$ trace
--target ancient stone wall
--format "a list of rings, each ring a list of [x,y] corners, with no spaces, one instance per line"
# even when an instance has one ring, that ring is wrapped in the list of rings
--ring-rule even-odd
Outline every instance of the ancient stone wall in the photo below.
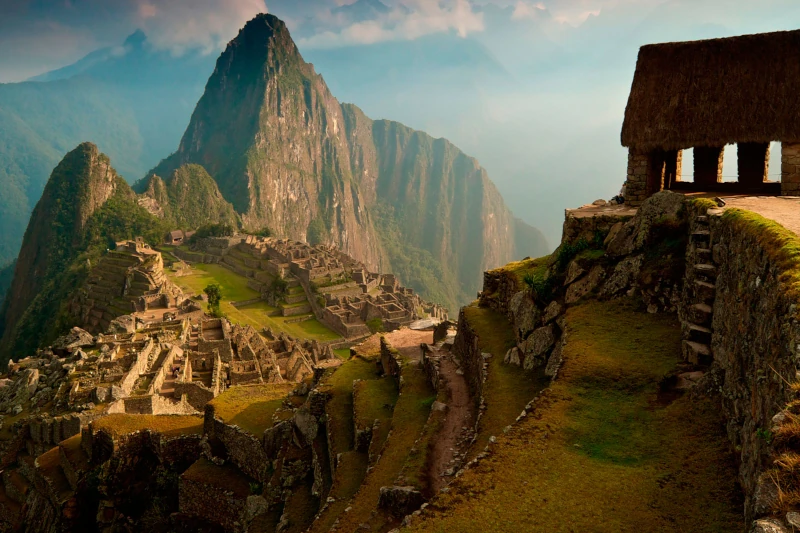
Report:
[[[463,308],[459,314],[457,332],[453,347],[453,352],[460,362],[460,367],[464,372],[464,376],[470,389],[471,397],[474,398],[477,404],[482,402],[483,394],[484,373],[483,368],[483,359],[479,345],[479,338],[468,322],[466,318]]]
[[[389,345],[385,338],[381,336],[380,343],[381,364],[384,375],[393,377],[399,379],[401,374],[400,357],[399,353],[393,347]]]
[[[784,142],[781,146],[781,194],[785,196],[800,196],[800,143],[788,143]]]

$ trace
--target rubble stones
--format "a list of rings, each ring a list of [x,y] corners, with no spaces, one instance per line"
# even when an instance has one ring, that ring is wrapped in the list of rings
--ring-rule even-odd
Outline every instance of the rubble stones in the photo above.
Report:
[[[506,354],[503,361],[507,364],[512,364],[517,366],[521,366],[520,355],[520,350],[516,347],[512,347],[514,348],[509,349]]]
[[[411,486],[390,486],[390,487],[380,487],[379,508],[384,509],[397,519],[399,519],[418,510],[425,501],[422,493]]]

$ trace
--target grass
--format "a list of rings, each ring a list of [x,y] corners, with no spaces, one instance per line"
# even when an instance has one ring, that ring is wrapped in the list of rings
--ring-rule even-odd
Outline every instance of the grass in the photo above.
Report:
[[[321,387],[331,395],[326,408],[331,436],[331,447],[332,455],[341,457],[329,495],[335,499],[314,523],[311,532],[327,532],[347,506],[350,499],[356,494],[365,476],[368,465],[368,454],[354,451],[354,412],[353,381],[357,379],[368,380],[378,380],[374,360],[356,356],[346,361],[330,375],[325,378]]]
[[[250,484],[252,480],[233,465],[228,463],[220,467],[204,458],[202,458],[193,463],[182,475],[182,477],[189,480],[222,488],[224,490],[232,492],[236,498],[241,499],[247,498],[251,493]]]
[[[285,332],[294,337],[323,341],[339,340],[341,336],[325,326],[314,318],[302,322],[292,323],[287,322],[298,317],[271,316],[277,312],[277,308],[273,307],[262,301],[238,308],[234,307],[231,302],[252,300],[261,296],[258,292],[248,287],[246,278],[222,266],[214,264],[194,264],[192,268],[192,274],[184,276],[177,276],[168,271],[167,274],[173,282],[185,291],[196,294],[201,294],[204,288],[212,283],[218,283],[222,288],[223,299],[220,306],[222,312],[230,321],[243,325],[250,325],[259,330],[266,325],[275,330]]]
[[[273,416],[280,407],[288,394],[297,386],[293,383],[283,383],[279,384],[263,384],[232,387],[213,399],[208,405],[212,406],[215,415],[226,423],[239,426],[243,430],[260,437],[265,430],[273,426]]]
[[[371,427],[376,419],[381,421],[382,427],[392,418],[392,411],[397,401],[399,392],[395,380],[388,377],[383,378],[361,381],[354,385],[354,409],[356,424],[360,429]]]
[[[334,354],[340,359],[344,361],[347,361],[350,357],[350,349],[348,348],[340,348],[342,349],[337,349],[333,350]]]
[[[407,485],[413,486],[421,490],[426,497],[431,497],[428,473],[436,440],[439,432],[443,427],[446,417],[446,411],[431,411],[427,422],[418,440],[406,458],[401,474]],[[432,396],[421,401],[426,408],[430,408],[437,397]],[[439,400],[444,403],[448,403],[447,394],[442,391]]]
[[[732,226],[734,233],[747,235],[752,238],[763,248],[767,255],[780,271],[779,280],[784,286],[788,297],[795,299],[800,298],[800,237],[776,222],[768,219],[754,212],[733,208],[725,211],[722,217],[723,224]]]
[[[549,382],[541,370],[524,371],[520,367],[504,364],[503,359],[506,352],[516,344],[514,332],[506,317],[491,309],[471,306],[464,309],[466,319],[480,339],[480,349],[493,355],[489,361],[488,378],[484,386],[484,398],[487,405],[479,424],[476,443],[473,447],[472,455],[481,452],[491,437],[500,435],[505,427],[513,422],[526,406]]]
[[[381,513],[371,514],[377,507],[381,487],[393,485],[401,471],[405,460],[424,427],[430,411],[430,406],[426,406],[424,400],[435,394],[420,366],[404,362],[402,369],[404,385],[396,403],[391,423],[391,433],[385,444],[380,459],[367,475],[354,499],[349,504],[351,510],[340,517],[339,531],[354,531],[360,523],[368,522],[373,530],[386,530],[387,518]]]
[[[202,433],[203,417],[191,415],[143,415],[121,414],[112,414],[90,422],[94,431],[104,430],[116,437],[147,429],[168,436],[174,436]]]
[[[683,396],[668,404],[659,401],[658,381],[675,366],[680,351],[680,327],[673,316],[640,314],[630,302],[589,302],[567,310],[569,341],[564,350],[565,361],[557,381],[541,396],[534,411],[506,435],[500,435],[490,455],[451,484],[449,492],[435,497],[429,510],[406,531],[424,532],[545,531],[645,532],[736,532],[744,530],[736,468],[724,430],[724,419],[713,402]]]
[[[515,277],[517,282],[517,288],[521,290],[524,286],[524,279],[526,275],[531,275],[536,276],[547,277],[547,271],[552,260],[552,256],[546,256],[534,259],[530,259],[509,263],[497,269],[490,271],[490,273],[506,273]]]

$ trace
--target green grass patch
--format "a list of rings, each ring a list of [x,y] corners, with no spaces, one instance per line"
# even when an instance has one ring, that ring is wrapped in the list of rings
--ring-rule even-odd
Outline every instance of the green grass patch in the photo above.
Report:
[[[479,424],[476,444],[473,447],[472,455],[482,451],[491,436],[497,436],[501,434],[504,427],[512,423],[525,407],[549,382],[541,370],[526,371],[516,366],[504,364],[503,359],[506,352],[516,344],[515,337],[512,327],[505,316],[491,309],[469,306],[464,309],[466,319],[480,339],[480,349],[493,355],[489,362],[487,381],[484,385],[484,396],[487,406]]]
[[[507,435],[500,435],[491,455],[453,482],[448,493],[437,496],[422,519],[404,531],[427,532],[541,531],[646,532],[742,532],[744,528],[736,468],[725,433],[723,417],[715,402],[683,396],[670,403],[659,401],[658,382],[674,367],[680,353],[681,332],[675,316],[638,313],[634,303],[623,301],[585,303],[567,310],[568,343],[564,350],[565,361],[558,378],[542,395],[533,414],[519,423]]]
[[[277,312],[277,308],[273,307],[262,301],[239,308],[234,307],[230,302],[245,301],[258,298],[261,294],[247,286],[247,279],[224,267],[214,264],[195,264],[192,268],[192,275],[177,276],[167,271],[169,278],[185,291],[196,294],[201,294],[204,288],[213,282],[221,285],[223,297],[220,306],[222,314],[233,322],[242,325],[252,325],[257,331],[266,326],[275,330],[284,332],[296,338],[317,340],[322,342],[340,339],[340,335],[325,326],[314,318],[301,322],[289,323],[288,320],[295,320],[299,317],[272,316]],[[304,305],[305,302],[296,305]]]
[[[339,531],[353,531],[363,522],[369,523],[373,530],[384,530],[388,519],[380,513],[371,514],[377,507],[381,487],[392,485],[400,472],[411,449],[424,427],[431,409],[423,404],[423,400],[435,394],[421,368],[406,361],[402,365],[403,388],[395,406],[391,423],[391,434],[387,440],[380,459],[365,478],[356,496],[350,503],[351,510],[341,516]]]
[[[202,434],[203,418],[199,416],[189,415],[145,415],[123,414],[112,414],[90,422],[94,431],[104,430],[116,437],[148,429],[155,432],[170,436],[194,434]]]
[[[388,377],[383,378],[361,381],[354,384],[354,413],[356,424],[359,429],[365,429],[372,426],[375,420],[381,420],[381,426],[387,425],[387,421],[391,420],[392,412],[397,401],[399,392],[395,379]]]
[[[348,348],[339,348],[341,349],[337,349],[333,350],[334,354],[340,359],[344,361],[347,361],[350,357],[350,349]]]
[[[293,383],[282,383],[278,384],[266,384],[239,386],[230,388],[212,400],[208,405],[212,406],[215,415],[226,423],[237,425],[244,430],[252,434],[260,437],[265,430],[273,426],[273,416],[280,407],[287,396],[297,385]]]
[[[344,511],[350,499],[356,494],[365,476],[368,465],[368,454],[354,450],[354,410],[353,383],[355,379],[370,380],[378,380],[374,359],[370,360],[357,356],[349,359],[328,376],[324,378],[320,387],[331,395],[326,407],[330,427],[332,455],[341,457],[339,464],[334,476],[330,494],[335,499],[314,523],[311,532],[327,533],[335,521]]]

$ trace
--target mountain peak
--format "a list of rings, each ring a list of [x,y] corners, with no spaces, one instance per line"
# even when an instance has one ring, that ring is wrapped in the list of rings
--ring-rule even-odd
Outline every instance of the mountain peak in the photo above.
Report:
[[[137,29],[137,30],[127,37],[123,44],[123,46],[127,47],[138,48],[142,46],[147,40],[147,36],[141,29]]]

